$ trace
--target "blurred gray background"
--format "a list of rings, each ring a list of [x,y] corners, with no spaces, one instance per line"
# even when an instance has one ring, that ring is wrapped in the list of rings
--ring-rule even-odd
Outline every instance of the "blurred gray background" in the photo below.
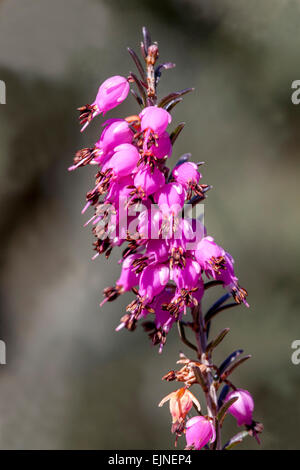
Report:
[[[204,160],[203,181],[213,185],[206,202],[205,220],[209,233],[233,254],[241,284],[248,289],[251,308],[233,309],[217,319],[217,330],[230,325],[231,332],[216,353],[217,363],[233,350],[241,347],[254,357],[231,376],[234,383],[251,391],[256,399],[255,417],[265,423],[261,449],[300,449],[300,411],[299,407],[300,367],[291,363],[291,342],[300,338],[299,301],[299,247],[300,107],[291,103],[291,82],[300,78],[300,4],[298,0],[125,0],[0,0],[0,77],[7,85],[7,105],[0,105],[0,177],[1,295],[0,336],[7,344],[7,365],[0,366],[0,448],[7,449],[103,449],[164,449],[173,447],[168,407],[158,408],[157,403],[177,385],[161,382],[161,376],[174,366],[181,347],[175,331],[170,334],[163,355],[159,356],[142,330],[115,333],[114,329],[131,296],[99,308],[103,288],[118,278],[117,251],[108,262],[102,257],[91,263],[91,232],[81,227],[87,218],[80,215],[86,191],[91,187],[94,171],[87,169],[70,174],[66,171],[75,151],[94,142],[98,138],[101,119],[96,120],[82,136],[79,131],[76,108],[92,100],[100,83],[110,75],[127,73],[134,68],[124,46],[136,47],[140,40],[142,26],[146,25],[160,45],[161,61],[174,61],[178,68],[164,73],[159,90],[161,94],[192,86],[197,88],[173,113],[173,122],[187,121],[186,128],[176,144],[173,160],[185,152],[192,152],[195,161]],[[136,113],[135,101],[130,98],[108,117]],[[233,418],[229,417],[223,432],[229,437],[235,429]],[[249,438],[240,448],[257,449],[257,443]]]

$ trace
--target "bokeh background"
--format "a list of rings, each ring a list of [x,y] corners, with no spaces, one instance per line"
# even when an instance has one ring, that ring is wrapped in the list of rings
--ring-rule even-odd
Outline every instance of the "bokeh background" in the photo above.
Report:
[[[168,408],[159,409],[156,404],[177,385],[161,382],[161,376],[174,366],[181,347],[175,331],[170,334],[163,355],[159,356],[140,328],[134,333],[113,331],[131,296],[126,296],[100,310],[98,306],[104,287],[113,284],[118,275],[117,250],[108,261],[103,258],[90,262],[92,234],[82,226],[86,219],[80,213],[86,192],[92,185],[93,170],[87,169],[69,174],[67,168],[75,151],[95,141],[99,134],[99,118],[82,135],[79,131],[76,108],[92,100],[100,83],[111,74],[127,74],[133,67],[125,46],[136,47],[140,40],[142,25],[146,25],[160,45],[161,60],[177,62],[177,69],[165,72],[160,84],[160,95],[191,86],[197,90],[173,111],[173,122],[186,121],[187,125],[177,142],[173,160],[186,151],[191,152],[195,161],[204,160],[203,179],[214,187],[206,201],[205,221],[210,234],[233,254],[241,284],[248,289],[251,309],[238,308],[218,316],[218,329],[230,325],[231,331],[216,354],[217,362],[233,350],[241,347],[254,357],[232,375],[236,385],[249,389],[256,398],[255,417],[265,423],[261,449],[300,449],[300,410],[299,405],[300,367],[291,363],[291,342],[300,338],[299,300],[300,258],[299,184],[300,172],[300,107],[291,103],[291,82],[300,78],[300,2],[296,0],[63,0],[0,0],[0,77],[7,85],[7,105],[0,105],[0,174],[1,300],[0,337],[7,345],[7,365],[0,365],[0,449],[165,449],[173,447]],[[127,115],[137,110],[132,97],[109,116]],[[234,419],[228,417],[224,433],[229,437],[234,431]],[[257,449],[257,443],[249,438],[240,448]]]

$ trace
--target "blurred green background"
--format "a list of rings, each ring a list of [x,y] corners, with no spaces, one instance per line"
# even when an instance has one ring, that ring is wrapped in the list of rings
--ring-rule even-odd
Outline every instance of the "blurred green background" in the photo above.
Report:
[[[299,449],[300,407],[297,399],[300,385],[300,367],[291,363],[291,342],[300,338],[299,301],[300,257],[299,183],[300,171],[300,107],[291,103],[291,82],[300,78],[300,5],[298,0],[125,0],[0,0],[0,77],[7,85],[7,105],[0,105],[0,175],[1,297],[0,336],[7,344],[7,365],[0,366],[0,449],[51,449],[164,449],[173,447],[168,408],[158,409],[158,401],[177,386],[160,381],[161,376],[174,367],[181,346],[175,331],[170,334],[164,353],[160,357],[140,328],[134,333],[113,331],[130,297],[122,298],[100,310],[98,306],[104,287],[113,284],[118,275],[116,251],[107,262],[104,258],[90,262],[92,234],[81,226],[87,218],[80,215],[86,191],[91,187],[94,170],[86,169],[70,174],[66,171],[75,151],[94,142],[99,134],[99,118],[82,135],[79,131],[76,108],[92,100],[100,83],[110,75],[127,73],[134,68],[124,46],[137,47],[141,37],[141,26],[146,25],[159,43],[161,60],[176,62],[177,69],[164,72],[159,88],[161,95],[190,86],[197,87],[173,112],[173,122],[186,121],[186,127],[176,144],[173,161],[182,153],[191,152],[195,161],[204,160],[203,181],[213,185],[206,202],[205,220],[209,233],[233,254],[241,284],[249,290],[250,310],[242,307],[219,316],[216,329],[230,326],[231,331],[216,353],[217,363],[233,350],[241,347],[254,357],[233,374],[234,384],[252,391],[256,403],[255,418],[264,422],[261,449]],[[137,112],[134,100],[129,98],[110,117]],[[233,418],[228,417],[224,432],[228,438],[235,430]],[[240,448],[257,449],[257,443],[249,438]]]

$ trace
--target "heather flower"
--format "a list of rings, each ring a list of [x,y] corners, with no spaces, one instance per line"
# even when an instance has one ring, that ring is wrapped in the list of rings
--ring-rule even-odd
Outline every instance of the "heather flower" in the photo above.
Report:
[[[172,215],[176,215],[180,212],[184,205],[186,195],[183,186],[177,183],[169,183],[165,185],[165,186],[155,193],[155,199],[163,215],[167,215],[168,216]]]
[[[114,177],[122,177],[126,176],[132,172],[136,167],[137,163],[139,159],[139,155],[138,151],[134,145],[128,144],[122,144],[114,148],[115,152],[109,160],[103,165],[102,170],[103,174],[111,170]]]
[[[112,181],[108,191],[106,195],[105,202],[111,202],[117,204],[123,201],[127,203],[131,190],[131,186],[133,183],[133,179],[132,175],[127,175],[125,176]]]
[[[238,283],[238,279],[235,275],[233,265],[234,262],[232,256],[221,247],[217,245],[212,237],[209,236],[202,238],[198,244],[194,253],[196,259],[206,275],[222,282],[223,284],[232,294],[237,303],[243,302],[248,307],[248,303],[246,302],[247,292],[244,288],[240,287]]]
[[[172,271],[172,276],[171,274],[172,279],[176,284],[179,289],[191,289],[196,286],[198,282],[200,277],[201,269],[198,263],[190,258],[187,258],[184,267],[175,266]]]
[[[185,162],[180,165],[177,165],[174,169],[172,173],[173,179],[184,187],[187,192],[187,199],[191,199],[192,195],[194,194],[200,198],[204,198],[204,194],[209,188],[209,186],[204,184],[200,185],[198,184],[202,176],[198,170],[198,165],[193,162]]]
[[[198,171],[198,169],[197,165],[193,162],[186,162],[174,168],[173,173],[172,173],[175,180],[187,188],[191,184],[198,184],[199,181],[201,177],[201,175]]]
[[[214,442],[215,438],[215,432],[213,424],[211,421],[203,416],[195,416],[187,421],[186,426],[186,437],[187,449],[201,450],[204,446],[211,442]]]
[[[181,433],[183,429],[182,425],[187,415],[191,409],[194,403],[199,412],[201,408],[199,403],[195,396],[186,388],[181,388],[171,393],[162,399],[158,406],[161,407],[165,402],[169,401],[170,412],[172,417],[172,432],[177,432]]]
[[[129,256],[122,262],[122,268],[120,276],[116,283],[115,287],[109,287],[105,289],[103,293],[106,298],[101,302],[100,307],[107,301],[111,301],[116,299],[120,295],[130,290],[134,287],[138,285],[140,276],[134,269],[133,263],[138,255],[134,254]]]
[[[206,237],[202,238],[198,244],[194,253],[196,259],[199,264],[204,271],[207,276],[211,276],[215,278],[216,274],[220,274],[221,270],[225,269],[225,259],[224,257],[225,253],[224,249],[217,245],[214,240],[210,235]]]
[[[125,77],[119,76],[113,76],[104,81],[99,88],[97,95],[94,102],[90,105],[82,106],[84,107],[79,108],[80,112],[80,123],[83,124],[81,131],[85,129],[94,117],[101,113],[105,114],[108,111],[118,106],[121,102],[125,100],[129,92],[130,87],[128,81]]]
[[[157,168],[153,169],[146,165],[142,165],[144,166],[140,166],[134,177],[133,185],[135,186],[136,190],[132,192],[135,197],[134,200],[135,202],[136,198],[144,199],[159,190],[165,183],[165,177],[161,171]]]
[[[170,138],[168,133],[166,132],[165,132],[160,135],[159,136],[155,143],[150,147],[149,152],[151,154],[158,159],[169,158],[172,154],[172,146]]]
[[[151,302],[153,298],[161,292],[165,287],[168,282],[170,277],[170,273],[169,269],[166,265],[162,264],[148,265],[143,271],[141,275],[139,286],[139,295],[144,301]]]
[[[252,397],[250,393],[246,390],[241,389],[237,389],[229,393],[226,397],[225,402],[233,398],[237,397],[238,399],[229,407],[228,412],[234,416],[237,420],[238,426],[246,425],[251,426],[253,419],[254,402]]]
[[[169,254],[169,248],[165,240],[153,239],[147,242],[146,245],[145,253],[141,255],[138,255],[137,259],[134,261],[134,265],[137,272],[141,272],[146,267],[153,263],[157,264],[158,263],[162,263],[168,260]]]
[[[103,156],[112,151],[119,145],[127,143],[131,143],[133,138],[133,132],[130,127],[127,121],[123,119],[111,119],[106,121],[103,125],[104,129],[102,132],[100,139],[96,142],[95,146],[97,150],[96,155],[94,159],[97,163],[101,163],[101,156],[103,161]]]
[[[165,131],[167,127],[172,121],[172,117],[165,109],[154,106],[149,106],[144,109],[140,114],[141,124],[141,131],[149,130],[158,136],[161,136]]]
[[[172,326],[177,319],[167,311],[165,307],[172,299],[174,294],[174,288],[171,286],[167,286],[161,293],[156,296],[150,305],[154,312],[155,317],[153,321],[149,320],[143,323],[143,327],[148,333],[153,345],[159,345],[159,353],[161,353],[166,342],[168,332],[169,332]]]
[[[175,316],[171,315],[165,307],[165,306],[169,304],[173,298],[174,294],[174,289],[171,287],[167,288],[161,293],[157,296],[155,302],[154,306],[155,314],[155,325],[157,329],[161,329],[164,333],[168,333],[170,331],[171,327],[176,320]]]

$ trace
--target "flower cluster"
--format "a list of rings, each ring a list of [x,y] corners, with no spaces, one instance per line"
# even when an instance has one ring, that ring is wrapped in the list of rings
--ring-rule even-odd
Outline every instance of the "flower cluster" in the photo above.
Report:
[[[157,44],[151,41],[148,33],[145,29],[141,50],[146,66],[145,70],[135,51],[128,49],[136,65],[141,78],[132,73],[128,77],[114,76],[104,81],[100,87],[93,103],[79,108],[82,132],[98,114],[104,115],[127,99],[132,83],[138,91],[131,90],[141,109],[138,114],[116,119],[108,119],[102,125],[103,129],[98,140],[93,146],[77,151],[70,171],[88,165],[95,166],[97,171],[93,188],[86,194],[86,204],[82,213],[92,206],[94,213],[85,225],[91,224],[96,240],[94,244],[95,258],[104,253],[108,258],[113,248],[126,244],[122,254],[120,276],[114,285],[105,289],[102,304],[112,301],[125,292],[131,291],[136,295],[116,329],[134,330],[139,320],[144,320],[143,325],[154,345],[158,345],[161,353],[171,327],[176,323],[180,326],[183,340],[188,343],[183,333],[184,323],[199,333],[200,326],[196,319],[206,287],[222,285],[227,291],[221,303],[232,296],[236,305],[243,303],[247,306],[247,291],[240,286],[234,271],[233,257],[207,235],[205,227],[199,217],[190,217],[189,212],[205,199],[209,186],[201,183],[200,163],[189,162],[190,154],[182,155],[173,169],[168,168],[168,161],[173,153],[173,146],[183,127],[183,122],[170,131],[172,120],[171,111],[192,88],[172,93],[158,101],[156,91],[162,70],[174,67],[169,63],[156,65],[159,54]],[[179,435],[185,431],[188,447],[201,448],[215,438],[215,424],[212,417],[199,416],[192,418],[185,424],[185,419],[193,404],[200,410],[200,405],[188,389],[195,378],[192,368],[188,379],[183,373],[185,386],[169,396],[173,421],[172,430]],[[188,311],[192,312],[193,322],[186,321]],[[173,379],[180,380],[180,374],[175,373]]]

